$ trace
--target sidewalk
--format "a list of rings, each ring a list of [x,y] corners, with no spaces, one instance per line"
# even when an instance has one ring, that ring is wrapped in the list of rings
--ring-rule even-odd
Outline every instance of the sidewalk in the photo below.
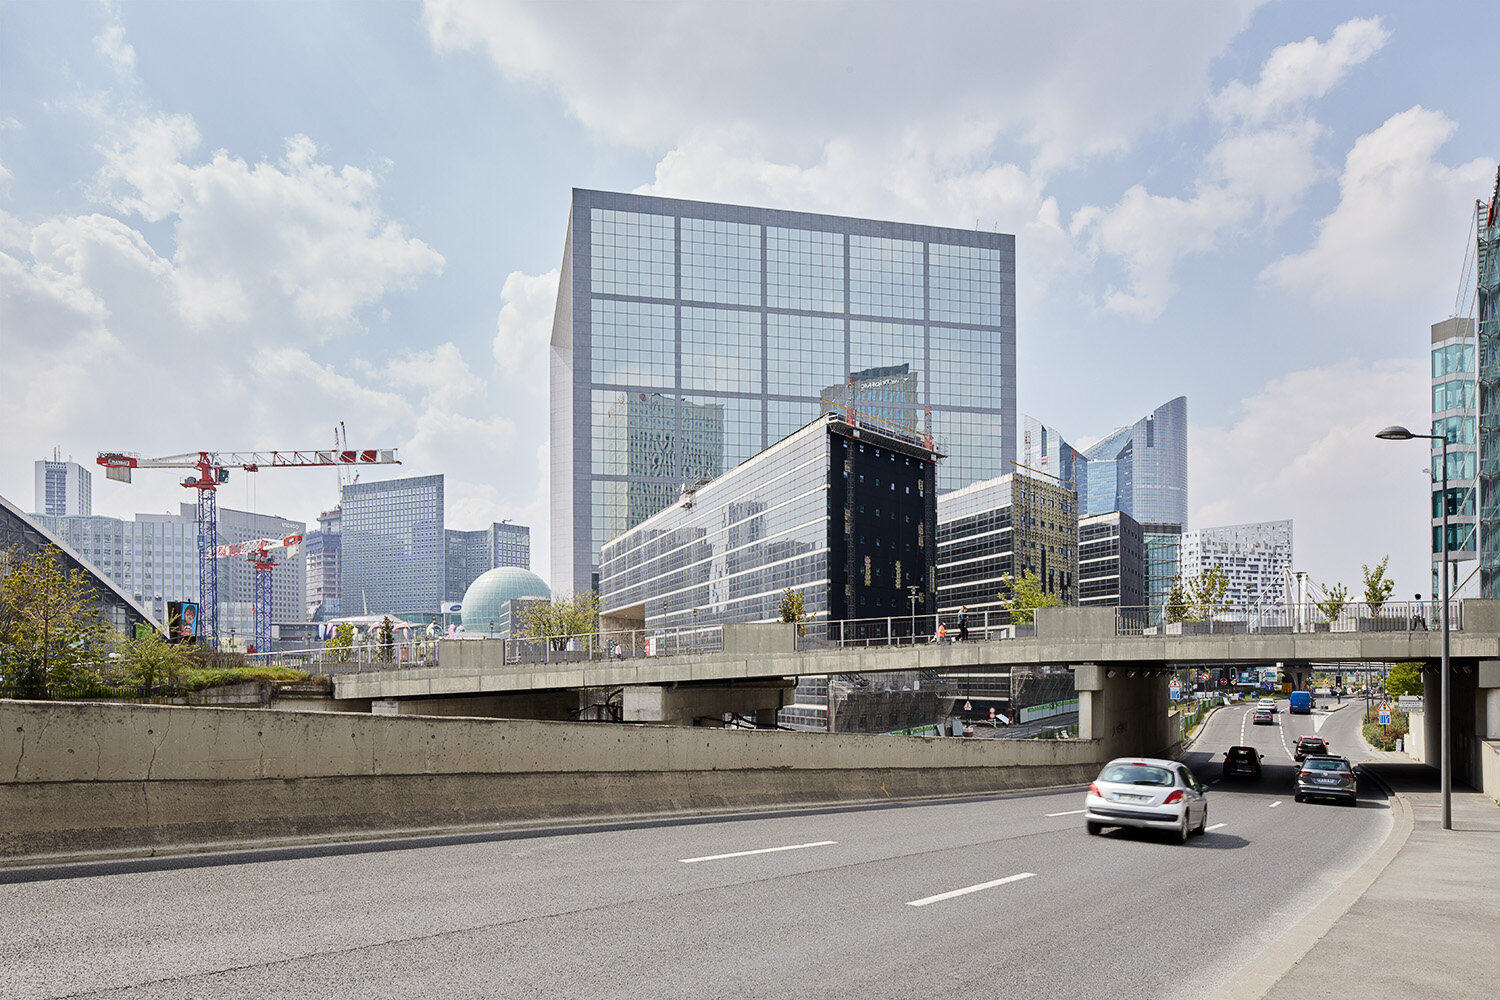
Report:
[[[1343,914],[1330,913],[1331,924],[1296,963],[1261,996],[1268,1000],[1365,997],[1398,998],[1493,998],[1500,994],[1500,807],[1488,796],[1465,787],[1452,789],[1452,830],[1441,829],[1441,800],[1437,768],[1412,762],[1403,753],[1379,753],[1380,761],[1361,765],[1392,789],[1395,830],[1391,843],[1395,856],[1366,884],[1362,869],[1324,905],[1334,910],[1347,904],[1348,894],[1358,896]],[[1297,948],[1320,930],[1316,913],[1296,929],[1307,932],[1301,942],[1282,940],[1279,948]],[[1403,829],[1411,831],[1402,844]]]

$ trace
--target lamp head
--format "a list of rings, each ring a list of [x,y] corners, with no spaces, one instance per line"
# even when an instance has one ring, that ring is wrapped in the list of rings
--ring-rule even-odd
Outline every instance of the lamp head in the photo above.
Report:
[[[1397,425],[1391,425],[1377,432],[1376,437],[1380,439],[1389,440],[1408,440],[1413,439],[1416,435],[1403,426]]]

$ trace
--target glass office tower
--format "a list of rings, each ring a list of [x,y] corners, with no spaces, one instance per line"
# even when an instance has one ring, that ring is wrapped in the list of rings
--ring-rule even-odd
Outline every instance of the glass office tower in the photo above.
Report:
[[[343,487],[341,509],[340,596],[344,615],[386,614],[418,621],[440,613],[446,586],[446,538],[444,520],[444,476],[430,476],[355,483]]]
[[[830,387],[844,387],[831,403],[879,410],[860,418],[930,435],[933,449],[948,456],[937,473],[940,492],[1012,471],[1015,454],[1015,315],[1014,236],[1008,235],[575,189],[570,210],[551,344],[552,590],[562,595],[596,588],[601,545],[676,500],[683,487],[714,479],[827,411]]]
[[[1476,276],[1478,367],[1478,478],[1480,503],[1478,548],[1480,561],[1480,596],[1484,598],[1500,597],[1500,171],[1498,171],[1489,201],[1476,204]],[[1440,527],[1434,523],[1434,536],[1440,535]],[[1435,465],[1442,456],[1434,449]],[[1432,549],[1436,557],[1441,548],[1435,544]]]

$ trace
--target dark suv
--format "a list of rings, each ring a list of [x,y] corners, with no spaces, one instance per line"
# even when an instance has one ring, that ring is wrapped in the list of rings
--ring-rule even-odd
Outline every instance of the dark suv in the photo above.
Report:
[[[1223,776],[1227,778],[1238,775],[1245,775],[1257,780],[1261,777],[1261,763],[1262,755],[1252,747],[1242,746],[1233,746],[1226,752],[1223,767]]]
[[[1318,755],[1327,755],[1331,749],[1324,739],[1318,737],[1304,736],[1298,739],[1294,747],[1294,756],[1296,760],[1301,761],[1306,757]]]
[[[1297,774],[1294,787],[1294,799],[1299,803],[1312,798],[1331,798],[1352,806],[1357,806],[1357,777],[1347,758],[1329,755],[1307,756]]]

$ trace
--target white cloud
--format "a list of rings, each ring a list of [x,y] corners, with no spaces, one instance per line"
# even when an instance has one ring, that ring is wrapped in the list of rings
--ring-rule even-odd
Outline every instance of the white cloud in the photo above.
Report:
[[[1341,582],[1357,590],[1362,563],[1374,564],[1389,553],[1398,591],[1427,590],[1427,452],[1423,442],[1392,443],[1374,438],[1380,428],[1395,422],[1421,429],[1428,418],[1422,407],[1430,377],[1423,359],[1399,359],[1291,372],[1244,401],[1242,414],[1230,427],[1192,426],[1190,434],[1191,528],[1293,518],[1295,565],[1323,586]]]
[[[473,373],[454,344],[445,342],[432,351],[407,354],[389,360],[385,367],[386,378],[393,385],[414,387],[422,390],[424,405],[435,408],[452,409],[453,404],[474,397],[483,391],[485,383]]]
[[[1360,65],[1384,47],[1390,36],[1377,18],[1351,20],[1340,25],[1325,44],[1312,37],[1278,47],[1263,64],[1259,78],[1253,85],[1233,80],[1212,101],[1213,111],[1220,117],[1258,123],[1286,113],[1298,111],[1310,100],[1324,96],[1354,67]]]
[[[1454,286],[1475,192],[1483,190],[1496,165],[1493,159],[1477,159],[1452,169],[1435,158],[1458,126],[1442,113],[1417,106],[1392,116],[1374,131],[1359,138],[1349,152],[1340,181],[1340,204],[1319,224],[1317,238],[1306,251],[1284,257],[1263,270],[1262,278],[1275,285],[1307,292],[1324,301],[1365,296],[1387,300]]]
[[[497,330],[492,345],[493,358],[511,387],[534,399],[545,399],[548,391],[548,352],[558,291],[559,271],[554,270],[541,275],[527,275],[519,271],[508,274],[500,291],[503,302],[497,321]]]

